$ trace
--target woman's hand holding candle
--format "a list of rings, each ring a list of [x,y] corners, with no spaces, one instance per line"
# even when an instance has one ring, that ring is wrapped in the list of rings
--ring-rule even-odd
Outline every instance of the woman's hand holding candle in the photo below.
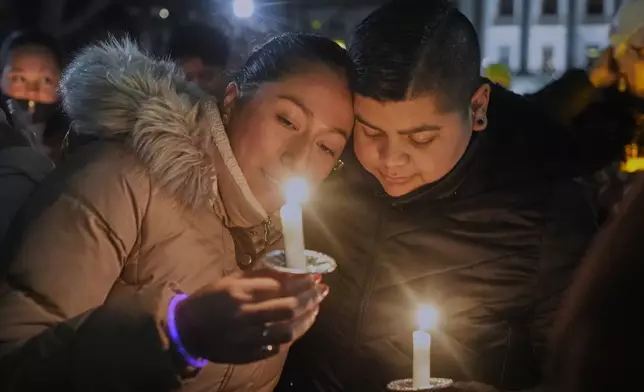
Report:
[[[228,275],[213,285],[208,286],[189,296],[178,294],[180,300],[173,309],[168,311],[168,320],[175,324],[175,334],[169,331],[170,338],[177,346],[177,340],[190,357],[207,359],[211,362],[242,364],[254,362],[275,355],[283,344],[289,344],[301,337],[312,325],[316,318],[319,306],[328,293],[328,286],[321,284],[319,276],[309,275],[290,275],[267,269],[261,269]]]

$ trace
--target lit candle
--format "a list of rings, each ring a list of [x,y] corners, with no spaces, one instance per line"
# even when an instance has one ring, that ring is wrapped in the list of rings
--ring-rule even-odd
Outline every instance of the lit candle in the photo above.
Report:
[[[432,306],[421,306],[418,311],[418,318],[419,330],[413,332],[413,388],[418,389],[427,388],[431,386],[430,379],[430,363],[431,337],[429,330],[435,327],[437,320],[437,310]]]
[[[293,178],[285,183],[285,193],[286,203],[281,209],[280,213],[285,245],[285,255],[287,264],[289,268],[306,270],[306,264],[303,230],[302,205],[308,195],[308,184],[303,178]]]

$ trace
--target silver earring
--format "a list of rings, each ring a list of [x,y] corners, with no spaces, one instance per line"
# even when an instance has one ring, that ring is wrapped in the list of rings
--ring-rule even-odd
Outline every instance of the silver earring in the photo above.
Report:
[[[226,125],[227,125],[228,120],[228,116],[229,115],[225,114],[222,116],[222,120],[225,126]]]
[[[337,171],[343,168],[344,166],[344,162],[342,160],[338,159],[335,164],[333,168],[333,171]]]

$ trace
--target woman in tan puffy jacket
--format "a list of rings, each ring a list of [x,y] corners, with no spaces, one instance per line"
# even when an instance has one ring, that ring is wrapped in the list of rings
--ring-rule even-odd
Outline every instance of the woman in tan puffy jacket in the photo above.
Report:
[[[280,234],[274,216],[283,202],[279,183],[290,175],[306,176],[314,184],[323,180],[335,166],[353,127],[352,95],[350,91],[351,63],[343,49],[325,38],[301,34],[277,36],[255,52],[228,88],[220,105],[185,81],[173,63],[149,58],[130,42],[109,42],[88,48],[77,57],[60,82],[64,105],[78,133],[95,135],[97,140],[83,147],[41,184],[13,228],[7,250],[10,268],[0,289],[0,391],[66,390],[71,391],[271,391],[278,380],[289,344],[309,328],[328,289],[318,279],[285,277],[251,267],[262,253],[279,244]]]

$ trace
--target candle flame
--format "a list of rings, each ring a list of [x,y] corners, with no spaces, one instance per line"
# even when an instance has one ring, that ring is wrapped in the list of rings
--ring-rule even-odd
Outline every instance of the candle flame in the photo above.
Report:
[[[438,322],[438,313],[437,309],[433,306],[429,305],[421,305],[418,310],[418,322],[420,330],[427,331],[435,328]]]
[[[295,177],[288,180],[284,183],[284,192],[287,204],[301,204],[305,202],[308,198],[309,191],[309,187],[307,181],[303,178],[299,177]]]

